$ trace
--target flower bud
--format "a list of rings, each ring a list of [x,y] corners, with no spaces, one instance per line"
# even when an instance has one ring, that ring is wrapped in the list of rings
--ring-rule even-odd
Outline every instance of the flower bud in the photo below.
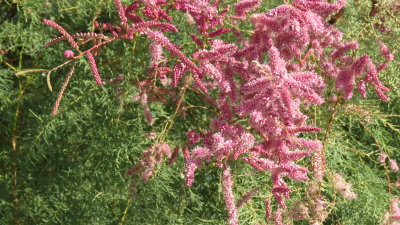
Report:
[[[66,50],[66,52],[65,50],[63,54],[65,58],[69,59],[74,57],[74,52],[71,50]]]

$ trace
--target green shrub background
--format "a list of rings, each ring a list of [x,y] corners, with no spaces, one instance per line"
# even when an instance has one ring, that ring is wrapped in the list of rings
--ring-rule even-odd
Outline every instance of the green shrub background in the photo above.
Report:
[[[46,18],[55,21],[71,33],[91,31],[94,18],[101,22],[115,21],[117,16],[111,0],[42,1],[38,0],[0,0],[0,50],[7,50],[6,54],[0,56],[0,224],[226,224],[227,216],[219,182],[220,170],[207,166],[197,171],[194,185],[189,188],[185,186],[184,167],[182,156],[171,166],[163,164],[146,184],[139,183],[137,194],[132,197],[129,192],[131,178],[125,176],[125,172],[138,162],[143,151],[152,145],[153,141],[144,137],[146,133],[163,131],[166,120],[171,119],[175,108],[172,103],[164,105],[158,103],[150,104],[156,124],[152,126],[146,125],[140,104],[131,100],[136,92],[133,83],[146,75],[149,56],[147,39],[139,36],[132,42],[118,41],[107,46],[96,59],[103,79],[107,80],[120,74],[125,74],[125,80],[118,85],[98,86],[93,81],[88,63],[83,59],[78,62],[76,72],[63,98],[59,112],[55,117],[51,116],[51,110],[68,68],[63,68],[51,74],[51,80],[54,91],[50,92],[42,72],[32,72],[17,76],[17,72],[33,69],[52,69],[66,60],[61,55],[68,47],[67,43],[60,43],[46,49],[42,46],[58,34],[53,29],[42,24],[41,19]],[[400,161],[400,70],[399,55],[396,51],[394,62],[379,77],[391,88],[390,103],[382,102],[370,91],[366,100],[355,97],[352,101],[338,105],[327,142],[326,153],[328,175],[337,172],[343,174],[346,180],[352,184],[358,196],[355,200],[346,200],[333,191],[329,175],[323,182],[324,195],[329,202],[333,202],[326,224],[380,224],[389,206],[389,199],[399,197],[399,189],[393,186],[389,195],[387,177],[393,182],[400,178],[399,173],[388,171],[375,160],[382,150],[392,158]],[[361,48],[356,55],[368,54],[377,62],[383,62],[376,40],[383,40],[392,50],[398,48],[400,33],[400,15],[388,7],[390,0],[380,4],[381,10],[375,17],[368,17],[372,2],[349,0],[344,15],[336,24],[344,32],[346,40],[359,40]],[[256,172],[238,161],[233,168],[236,199],[255,187],[263,188],[239,211],[239,219],[244,224],[266,223],[264,216],[264,199],[271,196],[269,174]],[[207,129],[208,123],[213,114],[198,108],[192,108],[184,118],[177,116],[166,140],[172,146],[185,144],[185,131],[191,128]],[[328,129],[333,106],[327,105],[308,109],[311,121],[324,130],[317,137],[322,141]],[[169,36],[174,43],[183,45],[189,54],[194,47],[187,34],[195,30],[184,21],[181,14],[175,14],[176,25],[183,32]],[[305,184],[292,182],[293,191],[289,206],[306,196]],[[192,91],[185,95],[186,105],[203,105]],[[266,11],[284,2],[266,0],[260,11]],[[373,27],[383,23],[391,29],[391,33],[382,33]],[[287,221],[296,224],[308,224],[304,222]],[[233,40],[231,36],[225,35],[226,40]],[[301,164],[309,165],[310,158]],[[242,29],[249,29],[244,23]],[[385,22],[379,20],[384,15]]]

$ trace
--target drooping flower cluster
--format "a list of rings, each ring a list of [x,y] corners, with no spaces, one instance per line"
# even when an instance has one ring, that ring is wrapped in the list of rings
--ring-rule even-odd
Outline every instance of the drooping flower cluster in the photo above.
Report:
[[[232,190],[233,182],[231,176],[230,168],[228,164],[223,167],[223,170],[221,178],[222,186],[224,193],[224,201],[225,201],[229,216],[229,221],[227,222],[231,225],[238,224],[237,207],[236,209],[234,196]]]
[[[325,101],[322,93],[326,85],[322,77],[313,71],[318,65],[314,65],[308,61],[306,57],[311,54],[321,60],[330,62],[335,68],[335,72],[331,72],[330,77],[337,78],[341,68],[331,59],[341,57],[353,43],[345,44],[341,47],[341,33],[323,20],[327,12],[336,12],[344,3],[327,4],[309,4],[305,1],[295,1],[297,4],[281,6],[265,14],[257,14],[252,16],[252,22],[255,26],[255,30],[250,40],[246,42],[244,48],[239,48],[235,45],[218,40],[211,41],[211,50],[199,50],[192,56],[201,64],[207,76],[214,80],[220,93],[218,102],[221,115],[211,122],[211,135],[205,135],[203,142],[203,146],[194,148],[187,164],[188,185],[192,184],[193,171],[214,156],[218,162],[225,158],[236,160],[240,155],[247,154],[242,159],[258,170],[266,170],[271,172],[273,180],[272,192],[280,205],[286,207],[282,197],[288,198],[290,189],[282,177],[287,176],[295,180],[302,181],[307,180],[307,169],[297,166],[294,162],[321,148],[320,141],[309,140],[298,137],[301,132],[318,132],[318,128],[306,126],[307,118],[301,111],[300,107],[305,104],[321,104]],[[227,141],[223,134],[233,126],[229,123],[236,115],[242,118],[248,118],[248,124],[265,139],[256,144],[251,137],[251,144],[246,148],[231,148],[232,142]],[[243,80],[241,84],[234,81],[235,74]],[[327,54],[324,48],[335,47],[334,51]],[[218,143],[219,147],[210,147],[206,145],[210,143]],[[239,125],[235,125],[238,129],[242,129]],[[314,44],[309,48],[309,42]],[[322,10],[324,6],[330,6]],[[321,11],[321,15],[315,14]]]
[[[249,150],[254,144],[255,138],[249,133],[244,131],[243,127],[231,125],[214,120],[214,126],[215,132],[210,132],[205,135],[202,142],[203,146],[201,147],[199,146],[194,148],[191,152],[190,158],[187,161],[186,176],[187,174],[187,185],[191,186],[193,182],[194,178],[194,172],[197,168],[201,167],[204,161],[210,161],[211,158],[215,158],[216,160],[220,162],[229,160],[231,158],[236,159],[242,154]]]

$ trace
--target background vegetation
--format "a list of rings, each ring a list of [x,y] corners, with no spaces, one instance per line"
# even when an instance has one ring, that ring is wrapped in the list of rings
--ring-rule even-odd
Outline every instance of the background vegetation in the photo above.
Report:
[[[51,75],[54,92],[49,91],[43,71],[53,68],[65,61],[62,55],[68,43],[61,43],[44,50],[43,45],[57,35],[55,31],[41,23],[43,17],[55,21],[71,32],[92,31],[94,19],[102,22],[113,21],[117,16],[111,0],[42,1],[34,0],[0,0],[0,50],[4,51],[0,58],[0,224],[226,224],[227,216],[219,183],[219,170],[205,168],[196,173],[196,179],[192,187],[186,188],[182,155],[173,166],[162,165],[147,184],[139,184],[136,196],[130,196],[131,179],[124,173],[140,160],[141,153],[155,142],[145,136],[150,132],[160,132],[164,125],[164,121],[170,118],[175,109],[172,105],[151,104],[155,124],[151,126],[146,125],[140,104],[131,100],[136,91],[132,83],[145,75],[149,60],[148,41],[144,38],[138,38],[130,42],[116,42],[108,46],[97,60],[104,81],[124,73],[125,80],[117,85],[99,86],[92,79],[89,65],[83,59],[78,63],[76,73],[68,87],[57,116],[51,116],[51,110],[64,77],[68,71],[62,68]],[[400,176],[376,160],[380,153],[385,152],[391,159],[400,160],[400,63],[397,51],[400,34],[400,9],[393,9],[391,1],[349,1],[343,14],[335,23],[344,32],[347,40],[359,40],[361,48],[356,55],[369,54],[376,61],[383,62],[376,40],[384,41],[395,54],[395,60],[381,75],[382,82],[391,89],[390,102],[383,102],[370,92],[367,100],[355,98],[350,102],[337,105],[309,109],[309,114],[315,124],[324,129],[317,137],[325,141],[328,175],[323,184],[324,194],[330,203],[328,208],[331,212],[325,224],[380,224],[389,208],[390,199],[399,197],[399,188],[393,184]],[[269,175],[257,173],[247,166],[238,163],[234,167],[241,168],[240,173],[234,173],[236,199],[256,187],[263,188],[240,210],[239,219],[245,224],[266,223],[264,216],[264,198],[272,196],[269,192]],[[191,128],[206,129],[212,113],[193,107],[184,118],[177,116],[166,140],[171,146],[180,145],[185,142],[184,132]],[[358,197],[353,200],[345,200],[332,189],[331,178],[333,173],[341,173],[347,181],[351,183]],[[294,190],[290,206],[295,207],[297,201],[306,195],[305,184],[293,183]],[[190,34],[191,29],[180,14],[175,16],[178,28]],[[279,0],[267,0],[259,10],[265,11],[284,2]],[[173,36],[174,43],[185,45],[190,49],[189,36]],[[202,105],[189,93],[184,97],[188,105]],[[373,4],[378,14],[372,15]],[[19,75],[15,74],[22,71],[31,71]],[[307,223],[288,221],[298,224]]]

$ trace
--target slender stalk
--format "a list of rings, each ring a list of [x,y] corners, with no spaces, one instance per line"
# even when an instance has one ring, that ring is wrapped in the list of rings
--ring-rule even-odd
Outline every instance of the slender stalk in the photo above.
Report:
[[[312,164],[314,176],[321,182],[324,175],[325,169],[326,171],[325,158],[325,153],[329,140],[330,133],[332,130],[333,125],[336,113],[337,113],[335,109],[331,113],[331,114],[327,123],[327,128],[323,141],[323,145],[321,149],[316,151],[313,156],[312,159]],[[318,174],[318,173],[322,173],[323,174]],[[335,103],[336,107],[337,103]]]
[[[130,206],[132,202],[132,200],[133,199],[129,198],[126,203],[125,208],[123,214],[122,218],[121,216],[121,220],[119,224],[119,225],[123,225],[126,219],[127,213]]]
[[[164,142],[165,139],[169,131],[172,127],[175,121],[175,118],[179,111],[179,110],[181,107],[184,97],[184,96],[189,85],[189,80],[190,80],[187,76],[184,86],[180,92],[180,98],[178,102],[177,106],[174,113],[173,114],[168,120],[167,124],[165,128],[162,132],[160,136],[159,141],[160,143]]]
[[[12,183],[13,187],[12,191],[13,195],[13,200],[14,216],[15,224],[20,224],[19,219],[19,210],[18,187],[18,149],[17,145],[18,131],[18,122],[20,115],[20,109],[21,103],[23,98],[24,90],[23,82],[20,80],[18,80],[18,95],[16,103],[16,108],[13,121],[12,130],[12,136],[11,141],[12,153],[11,151],[12,157],[12,177],[13,181]]]

